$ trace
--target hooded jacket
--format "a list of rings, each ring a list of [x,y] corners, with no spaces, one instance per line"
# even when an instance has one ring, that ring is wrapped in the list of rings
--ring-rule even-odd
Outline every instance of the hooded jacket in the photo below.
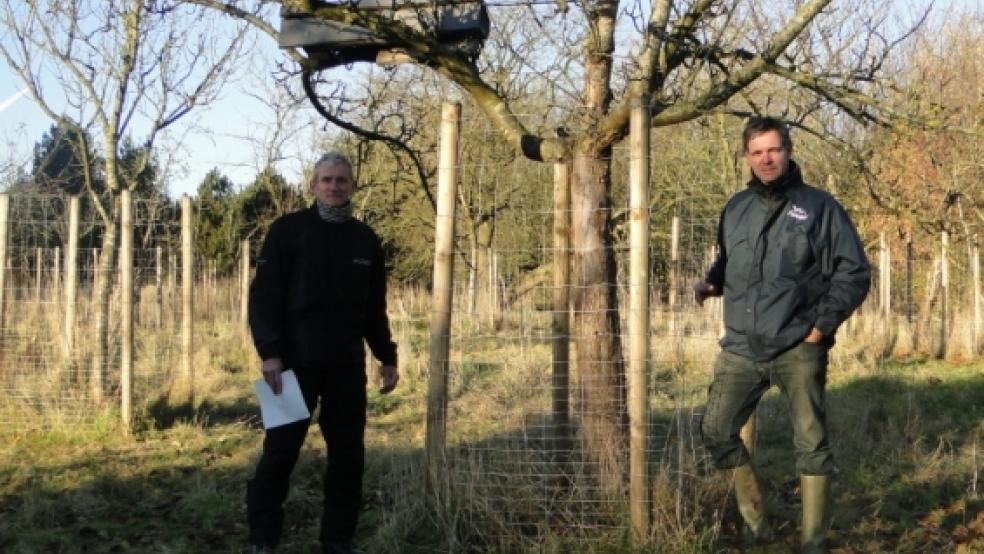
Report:
[[[801,342],[814,326],[822,333],[826,344],[831,346],[837,329],[864,300],[870,285],[870,266],[857,233],[845,210],[830,194],[803,183],[799,167],[790,160],[788,171],[774,183],[766,185],[754,177],[746,189],[736,194],[727,202],[720,219],[718,233],[718,254],[705,279],[723,293],[726,331],[720,343],[724,350],[758,361],[768,361]]]
[[[364,340],[379,361],[386,365],[396,365],[396,345],[392,342],[386,310],[386,282],[383,252],[378,238],[369,226],[354,219],[339,223],[330,223],[321,219],[315,206],[280,217],[270,227],[257,262],[256,274],[249,291],[249,323],[255,346],[262,360],[280,357],[288,368],[294,366],[321,368],[362,364],[365,356]]]

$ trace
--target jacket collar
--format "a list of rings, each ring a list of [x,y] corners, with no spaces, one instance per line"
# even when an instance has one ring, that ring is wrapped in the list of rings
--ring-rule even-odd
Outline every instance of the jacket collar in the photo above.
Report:
[[[788,170],[777,180],[767,185],[761,181],[758,177],[753,174],[751,180],[747,183],[747,187],[756,193],[766,198],[784,196],[787,191],[803,184],[802,176],[799,167],[794,161],[790,159]]]

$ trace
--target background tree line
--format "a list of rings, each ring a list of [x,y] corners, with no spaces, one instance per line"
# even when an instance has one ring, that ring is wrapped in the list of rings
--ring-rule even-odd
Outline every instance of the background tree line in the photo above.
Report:
[[[652,209],[656,271],[665,268],[667,217],[675,213],[691,221],[713,221],[725,198],[744,183],[738,134],[742,119],[753,114],[779,115],[796,128],[796,152],[809,182],[830,188],[855,216],[870,246],[882,230],[901,238],[923,233],[920,247],[928,257],[936,246],[931,232],[946,229],[966,245],[974,240],[982,221],[979,153],[981,132],[980,17],[927,19],[928,9],[910,14],[884,0],[847,3],[813,0],[783,6],[739,1],[658,1],[642,6],[610,0],[495,6],[491,36],[482,49],[451,47],[427,29],[395,21],[385,13],[314,0],[52,2],[2,2],[0,53],[52,120],[74,130],[78,156],[98,159],[99,172],[82,163],[88,197],[101,222],[100,275],[110,275],[117,238],[117,196],[124,188],[136,193],[155,156],[168,157],[155,140],[159,133],[200,105],[219,100],[218,93],[248,61],[249,44],[264,34],[274,38],[280,6],[327,21],[358,25],[409,63],[390,68],[328,69],[300,49],[289,49],[278,77],[294,97],[307,99],[326,120],[342,130],[311,149],[342,148],[358,162],[357,211],[383,234],[397,280],[428,283],[438,109],[443,99],[461,100],[465,112],[482,114],[463,128],[459,244],[470,279],[484,282],[493,245],[507,253],[497,271],[506,285],[533,278],[547,256],[544,228],[549,217],[549,163],[571,163],[577,359],[586,453],[617,451],[626,444],[624,374],[617,288],[625,237],[625,150],[631,105],[641,101],[649,111],[652,136]],[[227,268],[238,239],[257,236],[272,216],[299,207],[305,176],[291,184],[264,168],[253,183],[236,192],[216,173],[205,184],[198,234],[202,249]],[[40,59],[63,69],[53,77],[71,102],[65,113],[53,109],[42,85]],[[98,285],[100,306],[108,307],[110,283]],[[97,313],[97,337],[104,335],[107,307]]]

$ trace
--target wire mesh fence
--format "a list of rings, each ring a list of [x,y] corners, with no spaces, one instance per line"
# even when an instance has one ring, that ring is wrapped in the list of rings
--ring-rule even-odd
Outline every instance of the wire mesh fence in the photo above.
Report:
[[[120,406],[121,300],[120,279],[115,263],[107,273],[100,265],[99,252],[105,228],[96,211],[82,208],[77,225],[78,242],[71,255],[69,243],[70,197],[46,194],[20,194],[10,196],[6,240],[6,265],[0,349],[4,379],[1,393],[0,420],[14,428],[49,428],[64,423],[97,420]],[[134,203],[134,215],[140,223],[135,227],[134,280],[136,343],[133,395],[146,405],[167,390],[178,349],[176,339],[178,285],[173,254],[179,226],[174,207],[142,199]],[[106,356],[96,357],[95,323],[101,311],[96,290],[101,277],[108,281],[109,291],[105,311]],[[98,393],[93,385],[98,376],[105,376]],[[67,267],[70,255],[74,257],[73,272]]]
[[[557,337],[551,261],[558,253],[550,231],[556,215],[551,195],[553,167],[499,154],[491,148],[471,151],[461,159],[451,331],[447,435],[449,514],[459,539],[504,551],[532,548],[546,536],[600,542],[629,529],[625,479],[606,479],[602,465],[624,477],[627,421],[621,416],[601,422],[618,435],[602,443],[584,432],[586,420],[611,418],[611,411],[595,412],[589,397],[602,389],[620,412],[628,394],[622,353],[596,368],[574,347],[569,366],[554,356]],[[93,368],[93,324],[99,308],[94,301],[103,224],[94,210],[83,210],[76,265],[78,290],[74,323],[66,321],[67,198],[48,195],[10,196],[0,351],[0,417],[6,425],[46,427],[66,418],[79,421],[119,403],[120,289],[115,271],[110,275],[109,346],[103,368]],[[719,205],[710,206],[706,197],[672,195],[654,196],[650,211],[650,342],[645,451],[652,516],[684,525],[699,508],[699,486],[709,470],[698,437],[698,424],[722,326],[720,301],[713,299],[698,307],[689,294],[714,255]],[[973,354],[977,352],[969,321],[975,301],[969,259],[961,242],[948,255],[953,264],[945,270],[940,257],[918,257],[899,251],[888,258],[869,250],[877,292],[880,279],[890,278],[891,310],[886,319],[875,292],[837,338],[844,346],[834,351],[834,365],[873,364],[881,357],[937,349]],[[136,201],[134,395],[136,404],[149,405],[168,394],[182,365],[180,215],[175,203]],[[222,273],[213,261],[197,260],[194,269],[194,321],[198,336],[241,322],[243,289],[239,275]],[[613,337],[621,350],[634,339],[628,332],[628,252],[624,222],[629,206],[625,190],[613,190],[611,255],[615,259]],[[427,294],[405,290],[394,293],[392,320],[397,336],[405,338],[400,359],[415,360],[425,374]],[[729,186],[709,174],[694,176],[688,187],[721,190],[721,204]],[[105,399],[92,398],[90,380],[97,369],[109,377]],[[582,313],[575,313],[570,343],[579,344]],[[625,163],[626,151],[615,149],[612,166]],[[491,135],[492,131],[473,120],[462,125]],[[400,295],[422,298],[416,305]],[[888,259],[890,274],[880,272]],[[582,293],[570,285],[572,297]]]

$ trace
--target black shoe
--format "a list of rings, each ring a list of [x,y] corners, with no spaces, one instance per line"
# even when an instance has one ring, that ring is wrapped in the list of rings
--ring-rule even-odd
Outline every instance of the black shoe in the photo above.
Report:
[[[324,548],[324,554],[365,554],[365,551],[359,548],[351,541],[334,541],[325,543]]]
[[[249,547],[249,554],[271,554],[275,553],[275,548],[271,546],[251,544]]]

